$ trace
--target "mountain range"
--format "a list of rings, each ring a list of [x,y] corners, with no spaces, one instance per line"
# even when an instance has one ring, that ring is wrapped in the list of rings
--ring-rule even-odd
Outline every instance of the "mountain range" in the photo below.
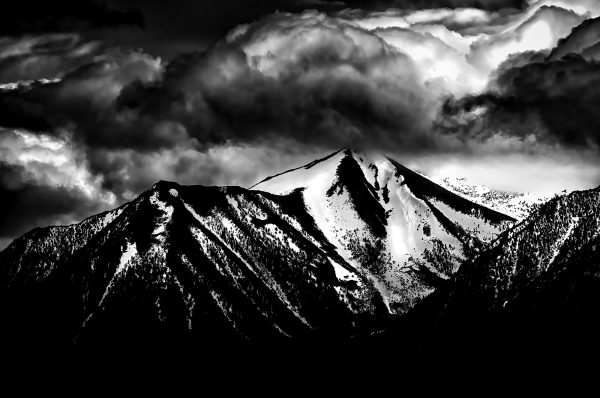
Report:
[[[465,194],[443,186],[381,154],[345,149],[308,164],[267,178],[250,188],[190,186],[161,181],[129,203],[70,226],[38,228],[17,239],[0,254],[0,313],[5,341],[44,345],[53,344],[109,345],[161,343],[196,346],[251,342],[337,342],[368,341],[372,338],[400,341],[398,330],[437,330],[436,338],[450,331],[464,337],[478,325],[519,325],[525,322],[543,324],[575,319],[582,324],[594,317],[600,298],[597,282],[600,244],[600,189],[573,193],[542,204],[521,221],[468,199]]]

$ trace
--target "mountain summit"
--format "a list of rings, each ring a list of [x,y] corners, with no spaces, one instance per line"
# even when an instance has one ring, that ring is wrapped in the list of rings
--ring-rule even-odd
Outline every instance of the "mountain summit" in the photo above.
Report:
[[[432,182],[424,176],[405,167],[393,160],[376,153],[367,153],[346,149],[301,167],[265,179],[251,188],[279,195],[297,192],[301,194],[307,212],[339,254],[350,264],[352,269],[374,281],[392,313],[404,313],[456,272],[461,262],[476,253],[500,232],[508,228],[515,220],[510,217],[474,203]]]
[[[514,219],[471,202],[384,156],[343,150],[301,167],[268,178],[251,188],[185,186],[161,181],[133,201],[112,211],[93,216],[76,225],[36,229],[18,239],[0,254],[0,314],[9,326],[3,330],[14,338],[32,341],[106,343],[141,342],[145,339],[180,342],[309,339],[343,339],[410,310],[458,271],[461,262],[479,252],[485,244],[513,223]]]

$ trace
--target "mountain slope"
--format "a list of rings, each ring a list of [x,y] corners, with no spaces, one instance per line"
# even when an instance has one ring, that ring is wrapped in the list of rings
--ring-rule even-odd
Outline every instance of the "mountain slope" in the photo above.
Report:
[[[517,226],[501,235],[488,249],[472,260],[464,264],[453,286],[445,314],[449,318],[454,316],[469,317],[480,315],[490,316],[511,315],[528,312],[555,316],[562,311],[573,314],[586,307],[597,309],[600,304],[600,216],[600,188],[576,192],[550,201]]]
[[[471,202],[384,157],[345,150],[292,171],[268,179],[249,190],[237,187],[182,186],[162,181],[131,202],[115,210],[88,218],[78,225],[37,229],[18,239],[0,254],[0,316],[7,326],[0,331],[9,337],[8,341],[63,343],[149,344],[153,341],[193,344],[228,343],[232,341],[344,340],[406,312],[448,280],[464,259],[477,252],[513,219]]]
[[[3,319],[16,326],[16,334],[33,333],[32,338],[76,339],[80,341],[132,341],[153,331],[162,341],[174,336],[199,341],[202,337],[268,340],[280,337],[343,336],[373,318],[387,316],[385,306],[370,282],[355,273],[334,251],[304,212],[302,203],[297,194],[280,197],[248,191],[239,188],[187,187],[161,182],[134,201],[115,211],[93,217],[79,225],[35,230],[16,241],[0,254],[1,311]]]
[[[276,194],[301,190],[307,209],[319,228],[342,256],[361,274],[373,279],[387,302],[391,312],[404,313],[442,284],[457,270],[461,262],[481,249],[483,245],[512,224],[512,218],[469,201],[458,195],[439,186],[423,176],[408,169],[395,161],[376,154],[343,150],[299,168],[266,179],[251,188]]]
[[[549,201],[516,226],[500,235],[484,250],[461,265],[460,269],[448,283],[419,303],[407,316],[394,320],[379,333],[370,335],[359,341],[379,341],[384,347],[400,340],[410,340],[417,347],[431,353],[453,355],[473,353],[502,358],[532,353],[550,355],[560,352],[587,352],[591,349],[600,349],[597,336],[600,332],[598,317],[600,306],[600,187],[592,190],[576,192]]]
[[[451,178],[447,177],[438,182],[442,186],[459,194],[469,200],[512,217],[520,221],[528,217],[532,211],[549,200],[549,197],[529,193],[511,192],[493,189],[480,185],[469,184],[465,178]]]

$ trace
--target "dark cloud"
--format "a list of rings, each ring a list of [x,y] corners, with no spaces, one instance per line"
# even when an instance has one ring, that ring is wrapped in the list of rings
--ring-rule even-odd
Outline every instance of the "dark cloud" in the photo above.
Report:
[[[31,178],[27,169],[22,166],[11,165],[0,161],[0,240],[21,235],[31,229],[38,226],[71,222],[78,220],[104,209],[101,202],[87,196],[80,191],[62,186],[52,186]]]
[[[37,131],[56,132],[58,128],[75,125],[81,127],[81,134],[85,134],[83,127],[101,123],[107,108],[109,108],[124,86],[134,81],[146,81],[154,78],[162,71],[159,62],[148,56],[137,52],[123,52],[116,51],[102,56],[68,74],[61,81],[46,83],[40,82],[24,85],[16,89],[0,91],[0,125],[6,127],[22,127]]]
[[[378,2],[382,8],[388,8],[391,6],[395,8],[406,9],[423,9],[446,8],[476,8],[485,10],[496,11],[503,9],[510,8],[520,9],[525,7],[527,3],[526,0],[392,0]],[[348,4],[364,6],[369,3],[373,5],[373,2],[357,0],[355,1],[347,1]]]
[[[0,107],[6,110],[0,117],[0,125],[48,130],[74,125],[77,131],[75,138],[90,147],[101,148],[152,150],[171,147],[190,140],[200,145],[221,144],[228,141],[252,143],[257,141],[281,138],[312,142],[318,146],[336,147],[352,144],[422,148],[436,144],[426,133],[431,107],[428,93],[417,82],[415,66],[406,55],[391,48],[380,38],[319,14],[274,14],[207,52],[183,55],[170,62],[163,75],[153,60],[141,54],[126,54],[80,68],[57,83],[33,86],[0,94]],[[278,38],[279,43],[270,48],[266,37]]]
[[[91,62],[96,57],[106,51],[105,47],[96,41],[88,40],[78,33],[62,33],[58,34],[30,35],[22,37],[11,38],[13,37],[0,38],[0,84],[25,80],[51,79],[61,77],[67,73]]]
[[[195,0],[179,0],[175,8],[171,2],[163,0],[109,0],[112,7],[127,9],[138,9],[144,16],[146,30],[142,37],[132,38],[130,34],[117,38],[122,42],[126,42],[132,45],[141,45],[149,52],[170,58],[180,52],[204,48],[222,37],[231,29],[240,24],[253,22],[276,11],[285,12],[301,12],[307,8],[327,13],[335,13],[345,9],[358,9],[366,11],[380,11],[392,8],[411,10],[429,8],[447,8],[472,7],[494,11],[509,8],[522,8],[526,2],[522,0],[348,0],[264,0],[258,1],[236,0],[224,0],[208,3]]]
[[[453,116],[443,122],[452,121],[455,132],[472,136],[490,135],[499,131],[506,135],[524,138],[531,135],[542,141],[563,146],[581,148],[600,147],[600,93],[597,88],[600,84],[600,63],[586,60],[581,56],[573,54],[556,61],[536,62],[506,69],[499,76],[496,83],[498,90],[481,95],[471,96],[447,103],[445,109],[447,115]]]
[[[111,38],[114,43],[127,45],[131,47],[143,47],[146,51],[169,59],[181,53],[205,49],[221,38],[231,29],[240,24],[253,22],[276,11],[289,12],[300,12],[307,8],[315,9],[326,12],[339,10],[347,6],[341,1],[321,0],[262,0],[258,1],[236,0],[223,0],[210,3],[196,0],[179,0],[175,6],[173,2],[162,0],[108,0],[111,7],[124,10],[131,9],[139,10],[144,17],[145,27],[143,31],[119,33]]]
[[[43,2],[27,0],[11,3],[11,12],[4,12],[0,18],[0,35],[20,36],[30,34],[57,32],[70,32],[85,33],[86,38],[104,41],[113,45],[132,49],[143,48],[150,53],[170,59],[180,53],[208,48],[211,44],[224,36],[229,30],[242,23],[250,23],[274,12],[300,12],[306,9],[314,9],[322,12],[333,13],[346,9],[358,9],[366,11],[381,11],[392,7],[407,10],[431,8],[447,8],[472,7],[493,11],[509,8],[521,8],[525,2],[521,0],[359,0],[264,0],[258,1],[236,0],[224,0],[208,3],[196,0],[179,0],[177,4],[164,0],[59,0]]]
[[[144,26],[143,16],[139,10],[116,10],[100,0],[64,0],[44,1],[18,0],[6,5],[0,15],[0,35],[21,35],[25,33],[44,32],[69,32],[86,30],[95,28],[127,25]]]
[[[593,18],[585,21],[574,29],[573,30],[570,35],[561,40],[553,50],[549,56],[549,59],[556,60],[561,58],[568,54],[573,53],[580,54],[586,57],[598,60],[600,60],[600,51],[598,51],[600,40],[600,18]]]

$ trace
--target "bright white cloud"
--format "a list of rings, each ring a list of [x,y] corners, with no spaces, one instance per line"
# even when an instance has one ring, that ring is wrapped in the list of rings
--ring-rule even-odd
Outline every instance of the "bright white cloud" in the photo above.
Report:
[[[441,39],[427,32],[421,33],[406,29],[386,29],[377,31],[376,34],[388,43],[409,56],[416,65],[416,69],[422,78],[422,83],[431,90],[437,88],[442,96],[448,94],[460,96],[484,89],[487,83],[487,76],[468,63],[465,55],[452,46],[447,44]]]
[[[588,17],[595,17],[600,16],[600,2],[597,0],[528,0],[529,7],[528,8],[528,13],[534,13],[542,7],[547,6],[553,6],[558,7],[575,12],[580,15]]]
[[[483,72],[490,74],[503,62],[510,56],[516,54],[528,51],[549,51],[558,43],[559,39],[568,36],[572,29],[581,23],[583,19],[572,12],[558,8],[542,8],[522,22],[514,26],[510,26],[500,34],[487,37],[476,42],[472,45],[471,52],[468,56],[470,63],[476,66]]]
[[[466,178],[469,183],[485,186],[489,188],[512,192],[531,193],[546,197],[550,197],[565,190],[569,192],[576,190],[581,190],[595,188],[600,184],[600,171],[597,166],[599,159],[597,153],[572,152],[558,148],[547,148],[548,152],[542,153],[512,153],[496,154],[492,153],[458,157],[450,155],[441,155],[420,157],[416,159],[408,159],[407,165],[428,175],[435,179],[440,180],[447,177]]]
[[[52,187],[61,187],[78,191],[90,200],[103,202],[107,209],[117,204],[115,195],[102,189],[102,181],[100,177],[92,175],[85,161],[71,144],[68,138],[61,139],[48,135],[33,134],[24,130],[0,130],[0,142],[2,149],[0,153],[0,162],[8,165],[22,167],[27,171],[22,180],[14,183],[19,184],[25,182]]]
[[[530,7],[521,13],[502,13],[468,8],[458,9],[440,9],[409,11],[397,10],[370,13],[363,16],[346,12],[339,14],[341,18],[382,38],[389,44],[408,55],[416,65],[428,87],[436,87],[442,94],[450,93],[456,96],[480,92],[486,88],[493,72],[512,55],[529,51],[550,51],[560,39],[567,36],[584,18],[581,14],[586,10],[600,8],[600,4],[592,7],[583,0],[572,3],[570,7],[561,8],[563,1],[548,1],[531,2]]]

